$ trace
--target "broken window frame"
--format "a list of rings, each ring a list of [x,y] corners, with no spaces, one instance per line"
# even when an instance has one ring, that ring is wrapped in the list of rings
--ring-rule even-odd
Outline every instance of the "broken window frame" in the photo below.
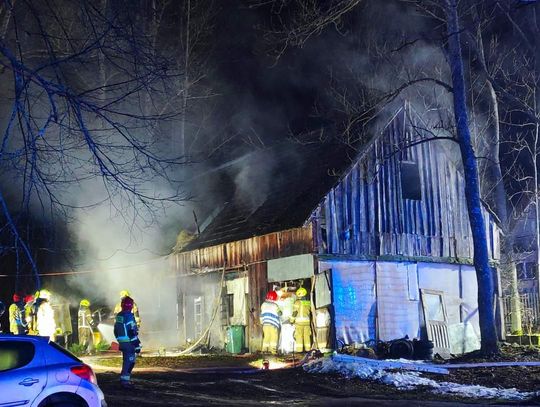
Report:
[[[401,188],[402,198],[411,200],[420,201],[422,200],[422,180],[420,174],[420,170],[418,161],[406,160],[401,160],[400,163],[400,182]]]

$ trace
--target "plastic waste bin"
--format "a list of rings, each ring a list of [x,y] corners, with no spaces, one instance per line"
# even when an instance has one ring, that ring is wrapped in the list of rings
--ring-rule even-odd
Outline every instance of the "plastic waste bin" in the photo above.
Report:
[[[226,352],[233,354],[237,354],[241,353],[244,346],[244,326],[240,325],[235,325],[227,327],[227,337]]]

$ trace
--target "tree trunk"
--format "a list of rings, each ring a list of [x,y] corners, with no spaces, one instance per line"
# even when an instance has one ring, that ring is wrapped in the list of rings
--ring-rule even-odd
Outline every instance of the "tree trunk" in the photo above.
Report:
[[[538,157],[540,153],[539,149],[540,137],[540,127],[537,119],[535,126],[533,158],[534,170],[534,193],[536,229],[536,243],[535,247],[536,251],[536,266],[537,270],[536,277],[536,285],[540,294],[540,206],[540,201]],[[533,44],[534,48],[534,107],[535,117],[538,118],[540,114],[540,40],[539,38],[540,28],[538,20],[539,17],[537,7],[533,7],[531,15],[532,22],[530,26],[534,27],[534,33],[536,33]]]
[[[485,56],[481,25],[478,23],[476,33],[477,54],[482,66],[478,73],[483,80],[487,89],[486,101],[489,107],[489,130],[487,136],[488,149],[487,154],[487,183],[488,189],[492,190],[487,197],[500,221],[503,234],[501,249],[501,264],[497,272],[497,316],[502,328],[504,324],[503,308],[501,298],[500,274],[501,269],[510,282],[511,302],[511,332],[518,332],[522,330],[521,314],[516,269],[513,250],[513,238],[508,215],[508,197],[503,178],[500,162],[500,140],[499,107],[497,95],[493,86],[488,77],[488,68]],[[500,330],[501,339],[504,339],[504,329]],[[477,12],[474,16],[479,20]]]
[[[498,351],[494,312],[494,282],[493,273],[489,263],[486,231],[481,203],[477,160],[472,145],[469,127],[462,57],[456,0],[446,0],[446,10],[449,55],[448,62],[451,68],[453,89],[454,113],[461,155],[464,167],[465,185],[465,193],[474,247],[474,264],[476,271],[478,286],[478,306],[481,336],[481,351],[486,354],[498,353]]]

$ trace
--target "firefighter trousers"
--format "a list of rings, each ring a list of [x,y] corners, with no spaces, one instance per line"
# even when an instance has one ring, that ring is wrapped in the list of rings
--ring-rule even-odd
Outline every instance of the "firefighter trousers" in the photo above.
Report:
[[[130,342],[120,343],[119,346],[123,359],[122,364],[122,368],[120,376],[120,382],[130,382],[131,377],[131,373],[135,365],[136,357],[136,348],[134,344]]]
[[[311,326],[308,324],[295,324],[295,331],[294,335],[295,341],[295,352],[306,352],[311,350]]]
[[[81,327],[79,328],[78,329],[78,334],[79,344],[83,346],[87,352],[91,352],[94,348],[93,343],[93,333],[90,327]]]
[[[278,328],[272,325],[268,324],[263,324],[263,337],[262,352],[264,353],[269,352],[273,354],[277,354],[277,348],[279,336],[279,332]]]

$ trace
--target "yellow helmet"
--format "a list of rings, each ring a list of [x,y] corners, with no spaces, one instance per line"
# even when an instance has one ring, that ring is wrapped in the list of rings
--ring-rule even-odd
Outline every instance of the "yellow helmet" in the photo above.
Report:
[[[296,296],[299,297],[303,297],[307,295],[307,291],[304,287],[300,287],[296,292]]]
[[[129,297],[130,297],[130,292],[127,290],[123,290],[121,291],[120,292],[120,298]]]
[[[87,307],[91,306],[90,305],[90,301],[87,299],[82,299],[80,302],[80,306]]]
[[[42,289],[39,293],[39,298],[47,300],[50,300],[51,296],[51,292],[46,289]]]

